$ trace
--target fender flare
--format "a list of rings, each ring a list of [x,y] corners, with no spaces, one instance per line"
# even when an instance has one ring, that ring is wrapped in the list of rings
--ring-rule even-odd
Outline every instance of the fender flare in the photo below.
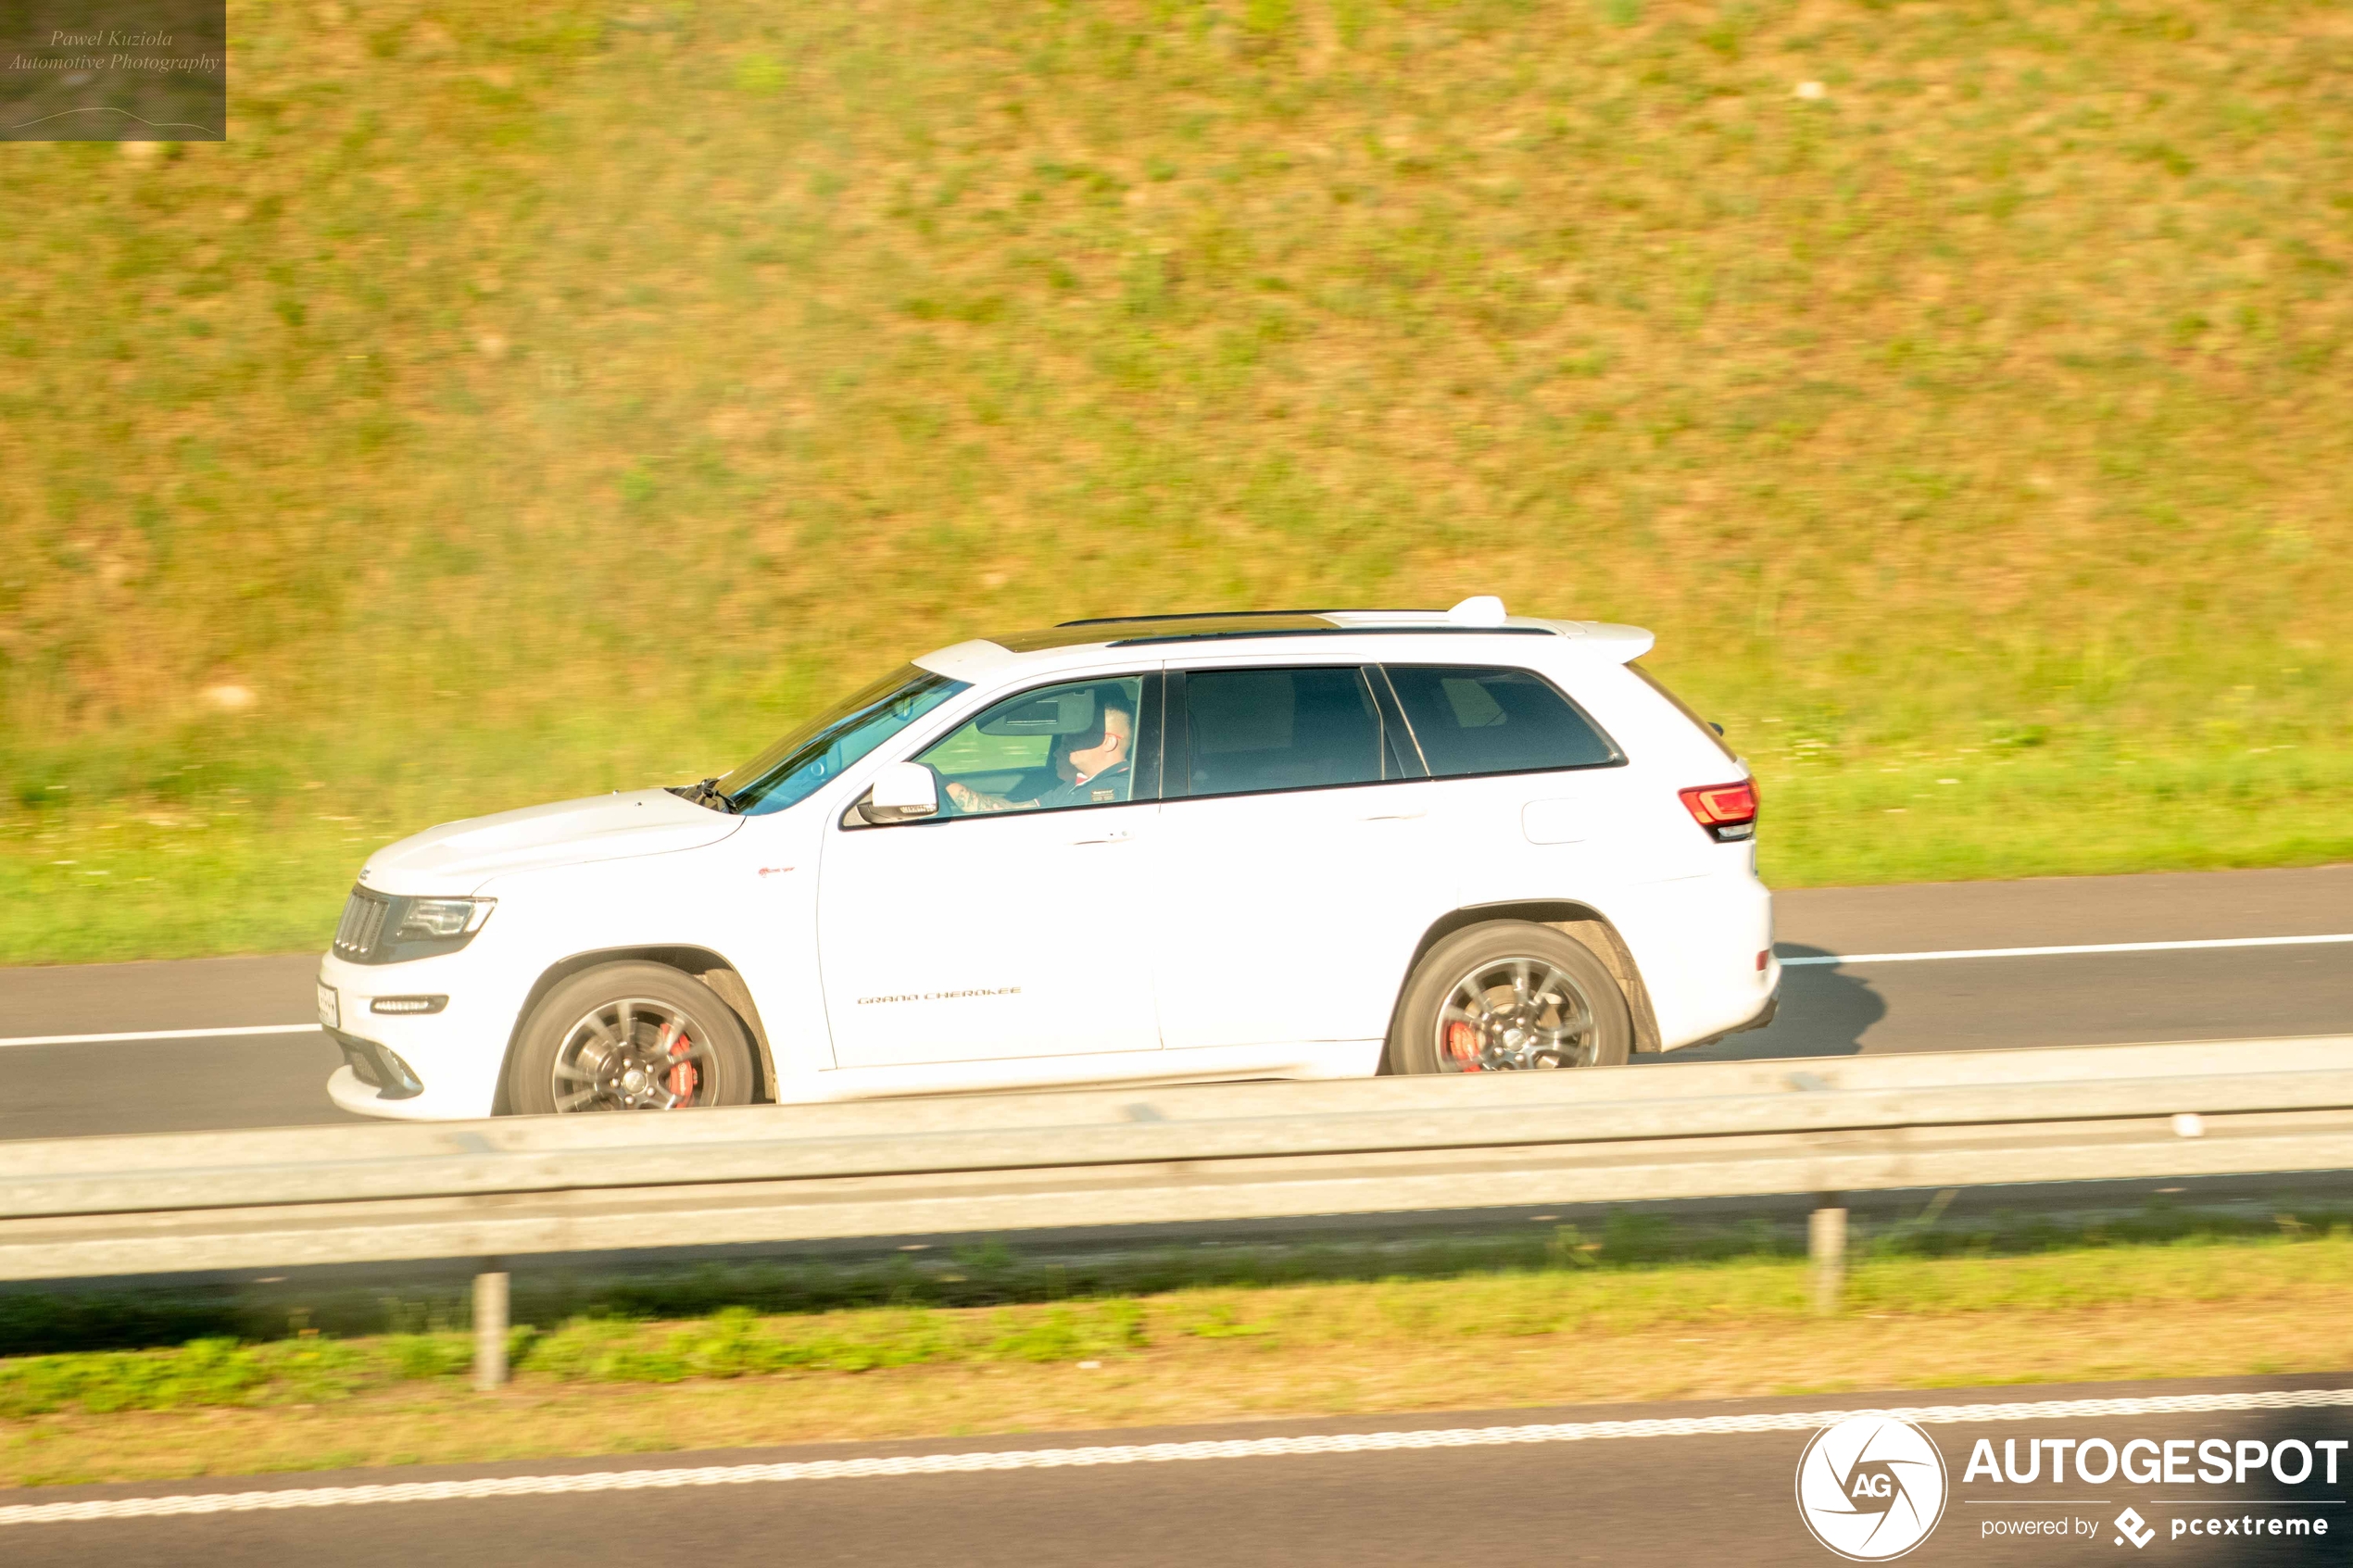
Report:
[[[535,981],[516,1012],[500,1062],[493,1115],[509,1114],[505,1077],[523,1025],[547,993],[571,976],[604,963],[636,960],[661,963],[705,983],[735,1014],[754,1045],[758,1080],[754,1094],[755,1104],[774,1102],[777,1075],[769,1037],[743,975],[722,953],[695,945],[652,946],[639,945],[588,950],[563,958],[547,966]]]
[[[1661,1048],[1661,1035],[1647,984],[1624,940],[1611,922],[1595,908],[1573,899],[1515,901],[1458,909],[1434,922],[1422,935],[1400,977],[1384,1041],[1379,1073],[1390,1072],[1389,1047],[1395,1037],[1397,1012],[1413,972],[1429,949],[1443,938],[1470,926],[1495,921],[1515,920],[1552,926],[1592,950],[1617,982],[1633,1018],[1635,1052],[1656,1054]]]

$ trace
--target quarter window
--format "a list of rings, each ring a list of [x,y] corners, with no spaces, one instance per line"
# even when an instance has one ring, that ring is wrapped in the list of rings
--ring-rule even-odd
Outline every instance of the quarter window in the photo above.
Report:
[[[1198,797],[1351,784],[1406,777],[1364,673],[1353,666],[1315,668],[1192,671],[1185,674],[1189,794]]]
[[[1496,668],[1390,665],[1384,667],[1433,777],[1592,768],[1624,761],[1623,756],[1604,734],[1551,684],[1530,671]]]

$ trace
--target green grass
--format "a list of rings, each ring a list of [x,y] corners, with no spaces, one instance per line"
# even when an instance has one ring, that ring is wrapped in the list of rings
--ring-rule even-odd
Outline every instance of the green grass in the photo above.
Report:
[[[697,1323],[651,1325],[620,1320],[581,1319],[545,1335],[522,1327],[510,1336],[510,1365],[557,1382],[663,1383],[802,1371],[862,1372],[886,1367],[945,1363],[1069,1361],[1143,1346],[1143,1309],[1131,1300],[957,1312],[912,1309],[839,1313],[804,1322],[760,1318],[745,1308],[725,1309]],[[105,1414],[119,1411],[328,1402],[399,1383],[461,1377],[471,1370],[474,1348],[470,1334],[446,1332],[341,1340],[317,1336],[256,1344],[205,1338],[174,1349],[71,1353],[0,1361],[0,1419],[18,1419],[69,1409]]]
[[[2353,1235],[2342,1224],[2249,1213],[2214,1228],[2182,1230],[2184,1215],[1947,1231],[1919,1222],[1864,1234],[1839,1313],[1816,1315],[1805,1261],[1754,1236],[1749,1250],[1659,1225],[1614,1224],[1599,1238],[1564,1228],[1443,1277],[1318,1277],[1313,1258],[1102,1260],[1088,1278],[980,1255],[850,1304],[881,1280],[735,1273],[732,1304],[677,1311],[696,1287],[676,1279],[604,1307],[514,1327],[507,1344],[514,1383],[494,1398],[470,1390],[471,1337],[417,1303],[391,1304],[392,1332],[336,1336],[301,1324],[249,1338],[209,1334],[183,1346],[0,1358],[0,1486],[758,1447],[817,1441],[964,1437],[1271,1418],[2205,1376],[2296,1375],[2343,1371],[2342,1300],[2353,1275]],[[1004,1299],[1023,1288],[1060,1298]]]
[[[520,1325],[510,1334],[510,1363],[525,1379],[559,1383],[635,1384],[918,1366],[1062,1363],[1114,1358],[1189,1340],[1254,1340],[1262,1349],[1308,1350],[1400,1340],[1526,1339],[1549,1336],[1622,1336],[1678,1324],[1739,1325],[1752,1333],[1811,1318],[1808,1266],[1798,1257],[1756,1256],[1641,1267],[1578,1263],[1445,1279],[1196,1287],[1160,1295],[967,1308],[900,1305],[767,1316],[736,1306],[687,1323],[579,1316],[547,1331]],[[1843,1311],[1870,1317],[2040,1312],[2226,1301],[2288,1289],[2309,1292],[2353,1286],[2353,1237],[2341,1225],[2325,1236],[2267,1239],[2190,1237],[2170,1244],[2106,1246],[2007,1258],[1881,1255],[1857,1259],[1849,1274]],[[461,1379],[472,1365],[471,1336],[448,1330],[340,1339],[310,1333],[259,1344],[208,1337],[177,1348],[66,1353],[0,1360],[0,1421],[57,1412],[326,1403],[408,1382]]]
[[[845,1260],[801,1258],[581,1272],[558,1265],[521,1270],[510,1278],[510,1321],[537,1336],[580,1322],[700,1319],[735,1310],[795,1320],[882,1309],[961,1310],[1288,1287],[1591,1271],[1616,1277],[1652,1271],[1803,1258],[1805,1222],[1677,1220],[1628,1209],[1614,1211],[1595,1229],[1556,1224],[1129,1248],[1046,1254],[1001,1241]],[[246,1345],[323,1336],[330,1341],[429,1338],[470,1321],[469,1286],[463,1280],[412,1279],[394,1289],[294,1282],[90,1290],[31,1287],[0,1291],[0,1358],[65,1352],[151,1350],[199,1340]],[[1882,1261],[2030,1257],[2114,1248],[2141,1252],[2335,1236],[2353,1223],[2346,1210],[2274,1198],[2190,1209],[2160,1197],[2141,1209],[2057,1215],[2002,1211],[1957,1214],[1942,1200],[1919,1215],[1857,1215],[1849,1244],[1856,1258]]]
[[[1492,590],[1522,610],[1634,621],[1660,632],[1656,668],[1726,727],[1766,781],[1768,875],[1781,884],[2310,861],[2352,857],[2352,581],[2353,32],[2324,0],[1872,3],[1279,0],[537,6],[391,0],[353,13],[241,6],[231,142],[132,156],[103,144],[8,148],[12,247],[0,316],[0,963],[317,947],[369,847],[455,815],[716,771],[887,661],[987,630],[1088,614],[1296,603],[1444,603]]]

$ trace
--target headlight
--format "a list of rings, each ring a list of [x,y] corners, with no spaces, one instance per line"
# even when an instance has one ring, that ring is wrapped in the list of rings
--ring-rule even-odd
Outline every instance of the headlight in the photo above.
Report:
[[[439,940],[468,935],[479,930],[494,908],[497,900],[488,898],[405,899],[407,906],[396,933],[396,940]]]
[[[453,953],[467,947],[495,909],[495,898],[430,898],[388,895],[356,886],[350,895],[333,942],[333,954],[343,960],[368,965],[382,965]]]

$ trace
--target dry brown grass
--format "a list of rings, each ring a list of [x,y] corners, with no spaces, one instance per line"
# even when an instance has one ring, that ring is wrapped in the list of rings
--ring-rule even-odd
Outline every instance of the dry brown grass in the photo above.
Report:
[[[1093,1371],[1072,1364],[916,1367],[662,1386],[566,1386],[527,1378],[488,1398],[445,1387],[373,1394],[346,1404],[296,1408],[55,1415],[0,1424],[0,1483],[15,1486],[159,1479],[334,1468],[707,1449],[824,1441],[1059,1432],[1289,1417],[1495,1410],[1550,1405],[2345,1370],[2340,1298],[2320,1291],[2298,1298],[2194,1305],[2154,1316],[2140,1307],[1731,1327],[1702,1335],[1662,1329],[1607,1338],[1264,1348],[1238,1340],[1187,1340],[1114,1359]]]
[[[1172,607],[1450,600],[1494,589],[1526,610],[1631,620],[1663,633],[1659,659],[1763,768],[1782,831],[1766,842],[1784,880],[2055,871],[2342,855],[2350,612],[2353,29],[2326,0],[1568,2],[1357,0],[524,7],[388,0],[330,25],[292,7],[240,6],[233,141],[134,163],[100,145],[11,148],[12,257],[0,302],[0,892],[41,922],[0,928],[0,956],[308,944],[366,845],[459,812],[715,771],[880,663],[997,625]],[[228,684],[258,701],[228,713],[202,695]]]
[[[508,1390],[475,1397],[452,1375],[368,1388],[348,1399],[239,1408],[242,1399],[320,1399],[296,1390],[216,1396],[232,1408],[92,1411],[78,1405],[0,1424],[0,1482],[21,1485],[887,1438],[935,1438],[1285,1417],[1490,1410],[1563,1404],[2345,1370],[2342,1308],[2353,1239],[2335,1235],[2303,1241],[2087,1249],[2016,1259],[1866,1260],[1852,1273],[1847,1314],[1822,1321],[1807,1311],[1805,1269],[1787,1261],[1193,1291],[1076,1309],[864,1310],[770,1321],[787,1338],[884,1352],[873,1369],[695,1379],[688,1369],[727,1335],[724,1324],[580,1324],[556,1336],[570,1351],[535,1357]],[[1101,1338],[1114,1319],[1135,1332]]]

